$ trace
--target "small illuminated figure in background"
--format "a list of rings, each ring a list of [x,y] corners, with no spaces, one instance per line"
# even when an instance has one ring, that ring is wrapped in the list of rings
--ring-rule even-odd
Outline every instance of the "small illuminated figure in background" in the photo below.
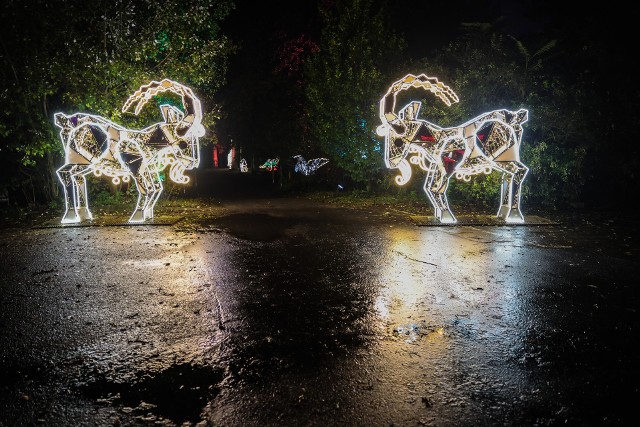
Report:
[[[279,158],[274,158],[276,159],[269,159],[262,165],[258,168],[265,169],[268,171],[276,171],[278,170]]]
[[[450,178],[454,176],[468,182],[473,174],[490,174],[494,169],[502,173],[501,200],[497,215],[507,222],[525,222],[520,207],[521,186],[529,169],[521,162],[519,153],[523,131],[522,124],[528,120],[528,112],[525,108],[514,112],[504,109],[487,112],[456,127],[443,128],[418,117],[421,105],[419,101],[412,101],[396,113],[396,96],[398,92],[414,88],[423,89],[432,93],[448,106],[460,100],[452,90],[437,79],[423,74],[417,76],[410,74],[393,83],[381,100],[379,117],[382,123],[377,130],[378,135],[385,137],[385,163],[388,168],[399,169],[400,175],[395,178],[398,185],[405,185],[411,177],[411,164],[417,165],[427,173],[424,190],[435,211],[434,215],[441,223],[453,223],[458,222],[450,209],[446,194]]]
[[[248,172],[248,168],[246,160],[243,157],[240,161],[239,166],[240,164],[240,171],[243,172]]]
[[[213,164],[214,168],[219,168],[219,159],[221,158],[223,149],[221,145],[219,143],[215,143],[213,147]]]
[[[297,155],[292,158],[296,159],[296,163],[294,167],[294,172],[299,172],[305,175],[310,175],[314,173],[319,168],[330,161],[326,158],[318,158],[307,161],[300,155]]]
[[[65,212],[62,223],[73,223],[93,219],[88,203],[86,180],[88,174],[110,177],[114,184],[133,181],[138,192],[137,203],[128,222],[142,222],[153,217],[155,205],[163,190],[160,173],[169,166],[169,176],[175,183],[184,184],[190,180],[183,172],[196,168],[199,163],[199,139],[205,132],[202,122],[201,104],[190,88],[168,79],[141,86],[124,104],[121,112],[125,112],[136,103],[134,113],[138,115],[146,103],[160,93],[171,92],[181,97],[183,111],[173,106],[164,104],[160,108],[164,121],[140,130],[127,129],[101,116],[79,113],[68,116],[62,113],[55,113],[55,124],[61,128],[60,135],[65,150],[65,164],[56,171],[64,189],[65,201]]]
[[[229,149],[229,151],[227,155],[227,166],[230,170],[234,168],[236,164],[236,150],[235,145],[232,144]]]

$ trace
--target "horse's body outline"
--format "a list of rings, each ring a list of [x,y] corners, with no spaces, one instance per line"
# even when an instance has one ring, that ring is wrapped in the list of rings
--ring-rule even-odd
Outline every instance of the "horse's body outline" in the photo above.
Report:
[[[520,160],[519,150],[523,134],[522,124],[528,120],[528,110],[509,111],[504,108],[480,115],[458,126],[445,128],[418,118],[421,102],[411,101],[396,114],[395,105],[397,92],[411,88],[423,88],[432,92],[447,105],[458,101],[457,95],[447,86],[436,79],[423,75],[415,76],[410,74],[394,83],[380,102],[380,118],[383,124],[378,127],[378,134],[385,137],[385,163],[387,167],[399,169],[401,175],[396,177],[396,184],[405,185],[411,177],[411,163],[415,164],[428,173],[423,188],[434,209],[434,216],[442,223],[453,223],[458,222],[450,209],[446,194],[450,177],[455,176],[469,181],[471,175],[490,172],[494,169],[502,172],[501,202],[497,215],[508,222],[524,222],[524,217],[520,210],[520,197],[521,185],[529,170]]]
[[[136,206],[128,222],[142,222],[153,217],[153,209],[163,190],[159,173],[168,166],[170,179],[178,183],[186,183],[190,178],[183,173],[198,166],[200,157],[198,138],[204,135],[200,102],[189,88],[168,79],[141,86],[124,104],[122,111],[126,111],[136,102],[135,114],[139,113],[144,105],[156,94],[169,91],[181,96],[185,112],[171,105],[160,105],[164,121],[139,130],[128,129],[101,116],[79,113],[68,116],[62,113],[55,113],[55,123],[61,128],[60,135],[65,151],[65,164],[56,171],[64,189],[65,201],[65,212],[62,219],[62,223],[74,223],[94,219],[88,204],[86,177],[89,173],[111,177],[114,183],[134,181],[138,194]]]

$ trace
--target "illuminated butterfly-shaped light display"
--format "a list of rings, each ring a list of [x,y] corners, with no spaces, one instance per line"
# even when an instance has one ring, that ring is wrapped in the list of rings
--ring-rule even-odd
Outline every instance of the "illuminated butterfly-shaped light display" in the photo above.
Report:
[[[301,155],[297,155],[292,158],[296,159],[296,163],[294,167],[294,171],[301,173],[305,175],[309,175],[314,174],[316,170],[329,162],[329,159],[325,158],[317,158],[306,161]]]

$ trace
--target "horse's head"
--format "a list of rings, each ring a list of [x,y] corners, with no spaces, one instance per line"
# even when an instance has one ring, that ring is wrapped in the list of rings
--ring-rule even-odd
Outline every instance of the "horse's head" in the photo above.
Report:
[[[205,135],[205,129],[202,123],[202,114],[201,103],[190,88],[168,78],[161,81],[153,81],[146,85],[141,86],[125,103],[122,109],[122,113],[135,105],[134,112],[136,116],[151,98],[162,93],[170,92],[181,97],[182,110],[167,104],[160,105],[160,109],[165,122],[159,126],[169,132],[163,136],[169,137],[171,152],[176,161],[172,163],[172,170],[176,171],[175,175],[180,177],[180,181],[184,181],[183,171],[193,169],[199,165],[200,155],[199,138]]]
[[[170,164],[172,168],[180,168],[181,172],[187,170],[195,169],[200,162],[200,147],[199,138],[204,135],[204,127],[199,123],[189,124],[185,132],[185,122],[184,113],[179,109],[171,105],[163,104],[160,109],[164,118],[164,123],[158,126],[163,129],[164,136],[170,136],[166,139],[171,149],[167,152],[176,160]]]
[[[381,100],[379,106],[379,116],[382,124],[377,128],[378,135],[385,137],[385,163],[388,168],[397,168],[409,153],[410,145],[410,139],[407,132],[409,122],[416,121],[420,107],[420,102],[412,101],[396,114],[396,94],[414,88],[423,89],[432,93],[449,107],[454,102],[458,102],[458,97],[452,90],[437,79],[423,74],[417,75],[409,74],[393,83]]]
[[[407,156],[410,146],[410,141],[407,135],[407,132],[410,126],[409,122],[417,120],[421,104],[419,101],[412,101],[399,111],[397,116],[393,113],[387,113],[383,116],[383,124],[377,128],[378,135],[385,137],[385,163],[388,168],[396,168],[401,161]]]
[[[385,137],[385,146],[384,159],[386,167],[393,169],[397,168],[399,163],[406,157],[409,151],[410,142],[403,138],[402,134],[399,134],[391,124],[384,124],[377,127],[377,134]]]

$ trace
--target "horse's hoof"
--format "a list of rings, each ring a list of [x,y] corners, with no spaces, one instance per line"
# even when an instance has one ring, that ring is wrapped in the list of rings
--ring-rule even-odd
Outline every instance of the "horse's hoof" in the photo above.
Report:
[[[457,220],[453,214],[449,211],[443,211],[438,219],[439,219],[441,223],[455,223],[458,221]]]
[[[512,209],[508,214],[505,219],[506,222],[511,223],[524,223],[524,217],[521,212],[517,209]]]
[[[76,212],[71,212],[64,215],[61,221],[61,223],[77,223],[81,222],[81,218],[74,213]]]
[[[498,212],[496,216],[500,218],[504,218],[506,221],[508,218],[510,213],[510,209],[508,205],[501,205]]]
[[[86,220],[93,220],[93,217],[91,213],[88,208],[78,208],[77,212],[78,218],[79,216],[79,221]]]
[[[136,223],[144,222],[145,218],[144,217],[143,211],[137,210],[132,214],[132,215],[129,220],[129,222]]]

